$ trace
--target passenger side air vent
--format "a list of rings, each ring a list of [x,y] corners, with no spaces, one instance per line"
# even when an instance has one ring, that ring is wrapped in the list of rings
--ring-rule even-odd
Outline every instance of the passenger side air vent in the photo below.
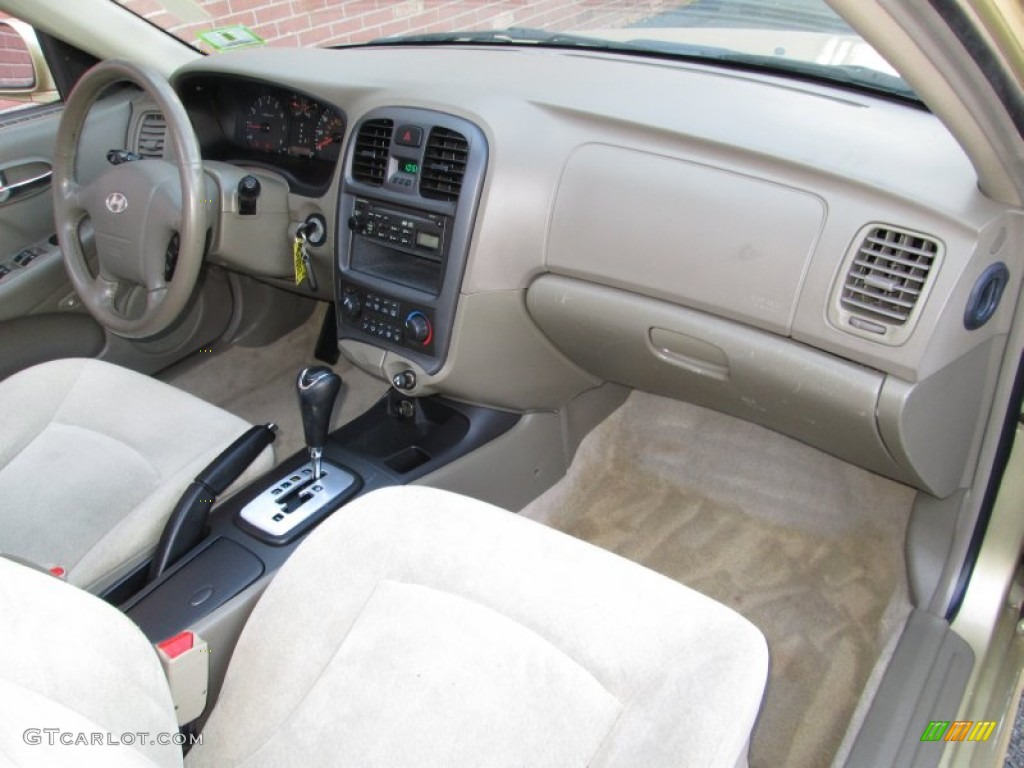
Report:
[[[382,186],[386,177],[394,122],[389,119],[376,119],[363,123],[356,138],[353,160],[352,175],[358,181],[376,186]]]
[[[937,269],[942,250],[938,241],[926,235],[886,226],[873,225],[864,229],[855,242],[854,250],[848,257],[848,265],[839,295],[839,306],[845,326],[883,339],[891,343],[901,343],[909,332],[917,308],[921,306],[930,284],[930,275]]]
[[[165,117],[159,112],[146,112],[140,122],[134,150],[137,154],[147,158],[163,158],[167,131]]]
[[[901,325],[906,322],[921,295],[938,251],[938,244],[932,240],[896,230],[878,227],[871,230],[862,243],[848,273],[842,296],[842,305],[851,312],[863,313],[884,323]]]
[[[420,182],[420,192],[423,197],[448,201],[456,201],[459,196],[466,171],[469,153],[469,143],[462,134],[442,127],[433,127],[430,132],[425,150],[422,175]]]

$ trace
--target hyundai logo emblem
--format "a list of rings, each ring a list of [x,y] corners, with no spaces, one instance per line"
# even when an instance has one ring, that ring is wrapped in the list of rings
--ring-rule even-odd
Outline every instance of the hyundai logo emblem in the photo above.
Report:
[[[106,208],[111,212],[115,214],[119,214],[125,211],[128,206],[128,202],[124,194],[118,191],[113,191],[105,199]]]

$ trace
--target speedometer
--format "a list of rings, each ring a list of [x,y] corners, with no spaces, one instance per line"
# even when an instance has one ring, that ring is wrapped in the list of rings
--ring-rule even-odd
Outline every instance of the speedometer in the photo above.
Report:
[[[278,98],[268,93],[258,97],[249,108],[246,118],[245,129],[245,139],[250,149],[266,152],[282,152],[288,136],[288,120],[284,106]]]

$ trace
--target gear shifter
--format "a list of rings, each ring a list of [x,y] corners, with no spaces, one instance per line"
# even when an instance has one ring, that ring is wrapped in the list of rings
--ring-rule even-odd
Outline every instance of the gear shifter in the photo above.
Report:
[[[312,366],[304,369],[299,373],[296,384],[306,443],[310,456],[313,480],[318,480],[322,477],[321,463],[323,451],[326,441],[333,407],[342,383],[341,377],[325,366]]]
[[[301,370],[295,382],[310,463],[309,467],[296,467],[292,461],[288,461],[288,470],[269,483],[264,482],[262,491],[248,501],[240,512],[238,521],[243,528],[262,540],[276,544],[288,543],[330,514],[358,492],[363,483],[361,478],[341,466],[323,458],[333,407],[342,383],[341,377],[325,366],[313,366]]]

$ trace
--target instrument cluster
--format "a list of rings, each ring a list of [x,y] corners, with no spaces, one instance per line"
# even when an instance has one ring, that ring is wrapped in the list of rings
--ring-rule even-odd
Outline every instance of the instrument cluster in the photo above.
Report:
[[[337,107],[308,94],[267,82],[229,74],[187,73],[175,83],[200,142],[203,158],[271,169],[285,176],[294,192],[312,196],[323,194],[329,186],[341,156],[347,123],[344,113]]]
[[[296,158],[337,162],[344,136],[345,124],[343,116],[330,107],[302,94],[267,89],[251,98],[240,120],[238,140],[253,151]]]

